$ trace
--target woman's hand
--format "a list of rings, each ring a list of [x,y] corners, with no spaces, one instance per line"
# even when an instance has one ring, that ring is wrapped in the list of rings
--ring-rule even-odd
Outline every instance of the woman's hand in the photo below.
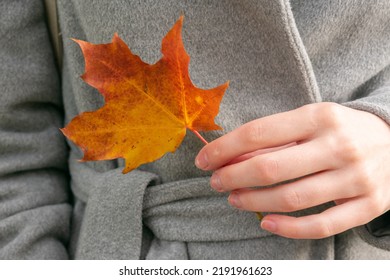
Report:
[[[208,144],[200,151],[196,159],[196,165],[203,170],[214,170],[211,180],[211,186],[219,192],[230,192],[229,201],[232,205],[242,210],[262,212],[290,212],[316,206],[333,200],[337,204],[321,213],[297,218],[278,214],[270,214],[263,218],[261,227],[276,234],[291,238],[324,238],[367,223],[390,209],[390,128],[381,118],[369,113],[352,109],[333,103],[319,103],[304,106],[295,110],[266,117],[252,121]],[[273,185],[277,183],[283,183],[270,188],[254,189],[249,187]],[[296,178],[294,182],[284,182]]]

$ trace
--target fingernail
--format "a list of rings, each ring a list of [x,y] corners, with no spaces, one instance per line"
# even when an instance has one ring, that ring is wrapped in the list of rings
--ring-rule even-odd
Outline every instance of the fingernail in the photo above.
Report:
[[[223,187],[219,176],[216,172],[212,175],[210,182],[211,187],[216,190],[216,191],[221,192],[223,191]]]
[[[265,220],[263,219],[261,223],[261,228],[270,232],[275,232],[277,228],[277,226],[275,222],[271,220]]]
[[[242,206],[242,202],[240,200],[239,196],[237,192],[232,192],[229,197],[228,200],[231,205],[237,208],[241,208]]]
[[[206,169],[208,166],[208,160],[207,155],[203,153],[203,154],[200,155],[196,157],[195,161],[195,165],[200,169]]]

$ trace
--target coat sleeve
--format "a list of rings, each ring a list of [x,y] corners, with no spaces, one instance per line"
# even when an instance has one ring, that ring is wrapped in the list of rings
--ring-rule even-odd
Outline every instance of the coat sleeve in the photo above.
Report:
[[[37,0],[25,1],[4,0],[0,2],[0,124],[0,259],[67,259],[68,255],[66,248],[69,236],[69,228],[71,208],[69,200],[67,161],[67,147],[58,129],[62,126],[62,106],[58,73],[56,69],[46,24],[43,3]]]
[[[376,115],[381,118],[385,121],[390,125],[390,64],[380,73],[372,79],[372,81],[367,83],[361,92],[362,96],[354,100],[343,104],[344,105],[354,109],[366,111]]]
[[[362,91],[363,96],[352,101],[342,104],[354,109],[366,111],[376,115],[382,119],[390,125],[390,65],[389,65],[375,77],[371,81],[366,84]],[[372,245],[385,250],[390,250],[390,210],[364,226],[361,226],[355,229],[362,239]]]

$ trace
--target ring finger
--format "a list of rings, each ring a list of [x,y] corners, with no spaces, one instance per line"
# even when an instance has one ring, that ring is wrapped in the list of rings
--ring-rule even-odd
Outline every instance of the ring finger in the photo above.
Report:
[[[325,157],[324,148],[319,139],[302,144],[297,145],[273,152],[257,156],[241,162],[223,167],[214,172],[211,178],[211,186],[218,191],[231,191],[231,190],[257,186],[265,186],[297,178],[321,171],[335,168],[336,166],[332,165],[332,161]]]
[[[347,175],[341,170],[332,170],[323,172],[303,178],[297,181],[274,187],[263,189],[245,189],[231,192],[228,201],[234,206],[243,210],[251,211],[272,212],[291,212],[308,208],[339,199],[343,199],[355,197],[361,194],[358,188],[351,188],[345,187],[353,184],[353,179],[351,175]]]

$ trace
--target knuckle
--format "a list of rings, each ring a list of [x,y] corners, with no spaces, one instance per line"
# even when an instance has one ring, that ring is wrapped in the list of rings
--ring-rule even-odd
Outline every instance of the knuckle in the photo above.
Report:
[[[256,161],[255,162],[256,167],[255,165],[256,170],[258,170],[258,179],[261,184],[265,185],[269,185],[278,182],[279,168],[278,163],[275,159],[258,157]]]
[[[343,133],[338,138],[338,143],[339,148],[337,150],[337,156],[342,159],[346,162],[353,163],[360,162],[364,157],[362,150],[356,139],[352,139],[348,136]]]
[[[264,128],[260,121],[253,121],[244,126],[243,129],[242,135],[245,135],[245,141],[247,145],[252,146],[256,146],[263,141],[264,137]]]
[[[324,222],[320,222],[317,226],[317,228],[316,233],[317,231],[317,235],[316,237],[320,239],[323,238],[329,237],[335,234],[336,234],[334,227],[332,223],[327,221],[322,221]]]
[[[208,150],[209,155],[208,158],[210,159],[219,158],[222,153],[221,150],[221,146],[219,144],[215,143],[212,144],[214,144],[212,148]]]
[[[359,191],[362,193],[370,193],[375,192],[376,184],[374,177],[367,165],[361,164],[356,166],[355,169],[355,175],[356,173],[355,180],[355,185],[360,186],[361,190]]]
[[[305,125],[306,133],[306,135],[312,135],[318,132],[319,128],[320,121],[318,117],[318,104],[310,104],[302,107],[302,112],[306,119],[306,121],[307,125]]]
[[[317,112],[316,112],[319,122],[323,124],[325,127],[335,129],[340,129],[342,128],[344,119],[341,105],[334,103],[329,102],[319,103]]]
[[[280,198],[281,200],[281,207],[284,211],[289,212],[295,211],[301,209],[302,201],[300,196],[295,190],[291,189],[287,190],[285,190],[282,194]]]
[[[348,119],[348,115],[346,114],[345,107],[336,103],[327,102],[323,103],[319,103],[316,114],[320,124],[330,132],[327,135],[327,143],[332,152],[335,157],[343,162],[353,163],[354,162],[358,162],[363,160],[365,151],[364,146],[359,138],[353,137],[351,131],[347,129],[349,128]]]
[[[219,172],[218,174],[221,186],[224,190],[228,190],[235,186],[235,180],[234,176],[232,176],[230,172]]]
[[[347,163],[358,163],[363,161],[365,157],[363,149],[360,144],[359,139],[353,139],[348,133],[344,132],[337,132],[332,135],[326,139],[326,144],[330,151],[338,162]]]
[[[367,212],[369,212],[371,213],[376,217],[382,214],[386,208],[383,197],[379,192],[375,192],[377,193],[372,194],[367,201]]]

